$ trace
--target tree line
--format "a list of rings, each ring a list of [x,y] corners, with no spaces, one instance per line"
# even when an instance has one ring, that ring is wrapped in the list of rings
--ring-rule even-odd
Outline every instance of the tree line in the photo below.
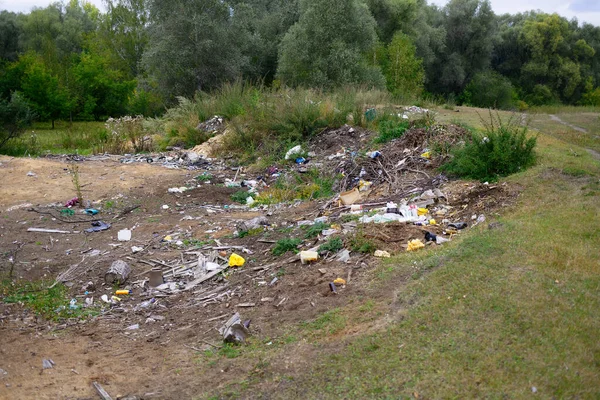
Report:
[[[513,15],[495,15],[488,0],[452,0],[444,7],[427,4],[426,0],[163,0],[104,0],[106,13],[84,1],[72,0],[67,3],[54,3],[45,8],[34,8],[28,13],[0,12],[0,109],[14,101],[28,104],[40,120],[97,120],[129,114],[158,115],[179,96],[192,97],[197,93],[211,91],[226,82],[240,79],[272,86],[311,87],[326,90],[349,85],[386,89],[396,96],[407,99],[428,95],[460,103],[484,107],[517,108],[546,104],[600,105],[600,28],[553,14],[532,11]]]

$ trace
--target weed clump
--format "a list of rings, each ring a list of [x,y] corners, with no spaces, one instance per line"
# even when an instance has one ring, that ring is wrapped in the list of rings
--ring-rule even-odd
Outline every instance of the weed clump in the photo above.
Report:
[[[275,246],[272,250],[272,254],[276,256],[282,255],[289,251],[297,252],[297,246],[301,243],[301,239],[296,239],[287,238],[277,241]]]
[[[231,200],[241,204],[245,204],[247,203],[247,199],[248,197],[252,197],[254,196],[250,193],[246,191],[241,190],[236,192],[231,195],[230,196]]]
[[[390,141],[394,139],[400,138],[410,126],[409,120],[393,119],[388,120],[384,120],[380,122],[378,127],[379,135],[375,140],[376,143],[385,143]]]
[[[306,225],[302,227],[306,232],[305,233],[305,238],[308,239],[316,237],[324,230],[329,228],[330,226],[329,224],[321,222],[319,222],[312,225]]]
[[[328,252],[335,253],[339,251],[343,248],[343,242],[341,238],[337,237],[336,238],[332,238],[327,241],[327,242],[323,244],[318,248],[318,252],[320,253],[324,253]]]
[[[440,170],[456,176],[484,181],[494,181],[501,177],[521,171],[534,164],[535,160],[534,150],[538,137],[527,137],[527,127],[523,127],[511,121],[503,123],[498,116],[496,120],[492,117],[491,123],[485,125],[484,133],[475,132],[465,144],[455,148],[452,152],[453,156],[451,160],[442,166]]]

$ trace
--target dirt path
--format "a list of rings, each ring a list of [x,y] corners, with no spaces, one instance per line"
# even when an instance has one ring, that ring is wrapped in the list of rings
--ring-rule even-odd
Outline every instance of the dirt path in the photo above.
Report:
[[[585,129],[574,125],[564,121],[557,116],[555,115],[549,114],[549,116],[551,120],[559,123],[569,127],[572,129],[582,133],[587,133],[589,132]]]

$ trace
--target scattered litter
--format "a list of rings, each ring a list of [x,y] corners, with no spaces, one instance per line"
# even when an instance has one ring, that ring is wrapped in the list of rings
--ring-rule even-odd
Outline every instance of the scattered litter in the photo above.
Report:
[[[274,284],[278,282],[278,278],[276,277],[275,276],[269,284],[269,286],[271,286],[276,285]]]
[[[334,284],[339,285],[346,285],[346,280],[345,280],[342,278],[336,278],[333,282]]]
[[[118,240],[121,241],[130,241],[132,236],[132,231],[127,229],[123,229],[118,232]],[[132,250],[133,252],[133,247]]]
[[[78,204],[79,203],[79,199],[76,197],[68,201],[63,205],[66,207],[72,207]]]
[[[245,325],[241,323],[240,315],[236,312],[219,330],[224,339],[224,342],[229,343],[243,343],[250,334],[249,330]]]
[[[116,290],[115,293],[115,295],[129,295],[131,294],[131,290]]]
[[[238,306],[236,307],[242,307],[247,308],[256,306],[255,305],[255,303],[241,303],[236,305]]]
[[[341,201],[343,205],[351,205],[355,203],[361,199],[361,195],[359,190],[356,188],[353,189],[340,194],[340,201]]]
[[[300,145],[298,145],[288,150],[285,156],[285,160],[289,160],[294,156],[298,154],[302,153],[302,146]]]
[[[30,171],[27,173],[28,178],[29,177],[37,177],[37,176],[34,172]]]
[[[168,189],[168,193],[182,193],[188,190],[188,188],[186,187],[173,187]]]
[[[241,256],[235,253],[232,253],[229,259],[229,266],[232,267],[242,267],[245,263],[245,259]]]
[[[162,209],[166,210],[170,208],[169,206],[165,204],[165,205],[162,206]]]
[[[425,245],[418,239],[413,239],[415,240],[411,240],[408,242],[407,251],[414,251],[425,247]]]
[[[104,277],[107,284],[111,285],[116,284],[120,284],[124,283],[127,279],[131,271],[130,266],[125,262],[121,260],[115,260],[111,265]]]
[[[27,231],[30,232],[52,233],[64,234],[68,234],[72,233],[71,231],[67,231],[55,229],[34,228],[33,228],[28,228]]]
[[[106,303],[110,304],[111,302],[107,295],[105,294],[101,296],[101,300]]]
[[[334,293],[335,294],[337,294],[337,289],[334,283],[332,282],[330,282],[329,285],[330,291]]]
[[[95,215],[99,213],[99,210],[91,208],[87,208],[83,211],[87,214],[90,215]]]
[[[336,256],[337,256],[336,261],[345,263],[349,261],[350,257],[350,251],[346,249],[342,249]]]
[[[319,256],[318,252],[314,251],[301,251],[300,254],[300,259],[302,264],[307,264],[310,262],[318,260]]]
[[[103,222],[104,221],[96,221],[91,223],[92,227],[85,230],[86,233],[90,233],[103,231],[109,229],[111,226],[111,224]]]
[[[139,246],[132,246],[131,249],[132,253],[136,254],[137,253],[138,253],[144,250],[144,248]]]
[[[449,223],[448,226],[459,230],[465,229],[468,226],[466,222],[457,222],[455,223]]]
[[[259,228],[268,225],[268,221],[266,217],[264,216],[259,216],[261,217],[257,217],[250,220],[241,222],[236,226],[239,232],[243,232]]]
[[[391,256],[389,252],[381,250],[377,250],[374,252],[374,256],[376,257],[385,258],[390,258]]]
[[[139,329],[139,324],[134,324],[132,325],[131,325],[125,328],[127,330],[135,330]]]
[[[56,366],[55,362],[51,359],[42,359],[42,365],[43,369],[52,369],[55,364]]]

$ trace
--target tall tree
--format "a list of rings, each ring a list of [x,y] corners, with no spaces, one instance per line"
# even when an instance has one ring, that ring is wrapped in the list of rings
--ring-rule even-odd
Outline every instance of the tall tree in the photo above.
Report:
[[[172,99],[176,96],[193,96],[196,91],[206,90],[217,87],[225,81],[237,78],[248,61],[241,51],[242,45],[247,39],[247,33],[234,30],[232,24],[232,10],[227,2],[219,0],[178,0],[167,2],[160,0],[151,0],[149,6],[151,18],[151,24],[149,28],[149,42],[143,57],[143,64],[156,79],[162,92],[168,98]]]
[[[302,85],[317,87],[329,87],[350,84],[366,84],[376,86],[383,86],[384,80],[380,70],[367,64],[366,54],[374,49],[376,44],[375,21],[369,12],[367,6],[359,0],[302,0],[300,4],[300,19],[287,33],[281,43],[278,72],[279,78],[285,83],[293,86]]]

